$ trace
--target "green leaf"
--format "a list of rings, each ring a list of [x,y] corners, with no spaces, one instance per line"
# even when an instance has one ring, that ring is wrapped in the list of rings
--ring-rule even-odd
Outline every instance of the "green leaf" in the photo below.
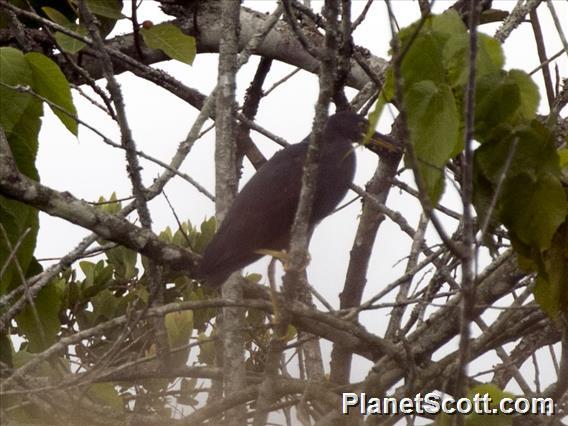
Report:
[[[85,275],[85,279],[84,283],[88,288],[88,286],[92,286],[94,281],[94,269],[95,265],[93,262],[87,261],[79,261],[79,266],[82,271]]]
[[[93,295],[88,299],[93,306],[93,320],[99,322],[112,319],[117,315],[117,311],[120,301],[120,299],[114,296],[112,292],[108,289],[104,289],[96,294],[97,295]]]
[[[118,214],[122,208],[122,203],[117,200],[116,192],[113,192],[108,200],[107,200],[102,196],[99,197],[98,202],[97,208],[98,208],[107,213],[112,214]]]
[[[0,335],[0,345],[3,349],[0,352],[0,361],[10,368],[13,368],[13,355],[14,349],[10,337],[3,331]]]
[[[28,363],[36,358],[36,354],[30,352],[26,350],[20,350],[17,352],[13,353],[13,360],[14,368],[18,369],[22,367]],[[54,378],[61,377],[59,372],[52,367],[48,361],[43,361],[39,363],[36,369],[34,369],[34,373],[39,376],[50,377]],[[61,359],[57,360],[61,362],[60,366],[68,364]]]
[[[547,173],[558,176],[559,172],[558,158],[550,132],[536,120],[529,125],[523,125],[502,134],[478,148],[475,153],[475,164],[487,179],[496,185],[501,178],[503,167],[511,153],[516,141],[516,146],[507,175],[508,179],[522,173],[527,173],[536,179],[540,174]]]
[[[443,55],[445,65],[448,75],[449,82],[453,85],[463,85],[467,82],[469,58],[468,56],[469,44],[469,37],[465,34],[457,34],[452,36],[444,46]]]
[[[535,84],[525,72],[515,70],[498,74],[489,74],[479,79],[476,92],[475,118],[476,136],[482,143],[491,138],[495,129],[505,126],[514,126],[532,119],[536,116],[539,99],[538,89]]]
[[[568,167],[568,148],[564,148],[558,151],[559,161],[560,168],[563,169],[567,167]]]
[[[478,58],[476,74],[479,76],[481,71],[481,75],[497,72],[502,69],[505,63],[505,58],[502,46],[500,42],[494,38],[482,33],[478,33]]]
[[[26,93],[21,93],[9,88],[0,85],[0,123],[6,134],[13,157],[20,172],[33,179],[39,179],[35,163],[38,145],[37,138],[41,124],[42,104],[39,100]],[[39,226],[37,210],[24,204],[0,196],[0,222],[7,232],[10,246],[4,238],[0,238],[0,265],[4,265],[12,253],[13,248],[23,236],[27,232],[11,264],[4,273],[0,281],[0,294],[18,284],[21,280],[17,273],[15,261],[26,274],[32,258]],[[0,49],[0,81],[11,86],[31,86],[33,82],[31,70],[22,52],[13,48],[5,47]]]
[[[454,10],[449,10],[440,15],[431,15],[426,18],[418,34],[416,32],[421,20],[415,22],[399,31],[398,36],[404,50],[409,43],[413,43],[419,38],[423,36],[434,36],[438,41],[440,46],[444,44],[449,37],[456,34],[465,33],[466,29],[458,14]]]
[[[456,34],[463,34],[467,32],[467,30],[462,20],[456,10],[449,9],[443,13],[439,15],[433,15],[431,19],[431,24],[432,32],[440,37],[443,35],[449,37]]]
[[[121,13],[122,7],[122,3],[117,0],[87,0],[87,4],[90,11],[95,15],[116,20],[126,17]]]
[[[386,92],[386,81],[382,89],[379,93],[373,111],[369,115],[369,126],[366,133],[362,144],[365,145],[372,143],[371,140],[375,131],[385,106],[389,101],[393,97],[389,98]]]
[[[384,98],[385,102],[393,102],[395,94],[395,89],[394,70],[390,66],[385,73],[385,81],[382,88],[381,93]]]
[[[62,26],[66,26],[70,24],[71,22],[64,14],[57,10],[53,8],[49,7],[45,6],[47,7],[42,7],[41,9],[47,16],[50,20]]]
[[[40,11],[39,15],[43,17],[49,17],[44,10],[47,7],[57,12],[62,15],[68,22],[72,22],[77,20],[77,7],[76,0],[23,0],[27,3],[30,4],[33,9]]]
[[[515,82],[519,88],[520,98],[520,105],[517,111],[520,117],[526,120],[530,120],[535,119],[540,99],[538,87],[526,72],[519,70],[511,70],[508,74],[510,80]]]
[[[466,426],[510,426],[513,420],[513,416],[500,413],[490,414],[480,414],[472,413],[467,415],[459,414],[453,414],[441,413],[436,418],[434,425],[439,426],[452,426],[456,424],[456,415],[463,416]],[[499,402],[504,398],[515,398],[512,394],[505,392],[493,384],[488,383],[475,386],[468,391],[467,397],[471,402],[472,406],[476,406],[483,410],[499,410]]]
[[[76,120],[71,116],[76,116],[77,112],[74,105],[69,84],[64,75],[59,68],[56,63],[44,55],[36,52],[26,53],[25,57],[32,71],[33,77],[33,88],[35,92],[44,97],[68,113],[67,114],[58,108],[52,107],[54,113],[71,133],[77,136],[78,130],[78,125]]]
[[[522,173],[507,182],[503,192],[503,204],[501,215],[504,224],[524,243],[542,250],[549,249],[554,234],[559,227],[566,219],[568,212],[568,203],[564,189],[557,177],[547,174],[540,176],[536,181],[528,174]]]
[[[550,317],[554,319],[558,317],[560,313],[568,314],[568,222],[565,222],[558,230],[554,236],[550,248],[543,255],[542,263],[544,267],[538,274],[534,291],[535,299],[540,306]]]
[[[142,28],[141,33],[147,46],[154,49],[160,49],[169,57],[180,61],[190,65],[192,64],[196,54],[196,45],[195,38],[185,34],[175,25],[166,23],[153,26],[150,28]]]
[[[137,285],[134,292],[135,297],[140,300],[145,304],[149,303],[150,294],[146,287],[145,287],[141,285]]]
[[[296,338],[298,334],[298,332],[296,328],[293,325],[289,324],[287,328],[286,335],[282,337],[283,340],[287,342],[289,342]]]
[[[81,292],[82,300],[85,301],[92,300],[93,297],[98,296],[101,292],[108,291],[108,288],[112,283],[113,266],[107,265],[105,267],[99,270],[95,267],[95,276],[94,281],[92,286],[88,287],[83,287]]]
[[[497,127],[509,122],[514,113],[516,112],[521,104],[521,98],[520,89],[517,83],[509,78],[505,72],[498,74],[489,74],[478,79],[476,90],[475,109],[475,137],[482,143],[491,137],[492,131]]]
[[[42,102],[35,98],[32,98],[21,118],[12,129],[12,132],[7,135],[12,153],[20,172],[35,180],[39,180],[39,176],[35,164],[38,147],[38,137],[41,126],[41,117],[43,114]]]
[[[115,26],[118,19],[126,18],[121,12],[123,5],[123,0],[86,0],[89,8],[93,14],[98,15],[99,31],[102,37],[105,38],[112,30]]]
[[[202,253],[205,249],[213,237],[215,233],[217,224],[214,216],[203,221],[200,226],[200,232],[197,236],[194,244],[194,248],[198,253]]]
[[[54,36],[60,48],[67,53],[74,54],[78,52],[86,46],[86,43],[78,39],[58,31]],[[71,23],[64,27],[82,36],[88,36],[88,30],[82,25]]]
[[[494,195],[494,191],[500,181],[504,182],[502,195],[491,222],[495,224],[495,213],[509,229],[515,249],[525,257],[530,257],[534,262],[539,261],[534,256],[547,248],[555,231],[564,220],[567,201],[560,179],[561,175],[558,156],[550,133],[539,121],[533,120],[530,125],[521,125],[508,131],[494,132],[493,137],[476,150],[474,160],[474,172],[475,184],[474,199],[477,210],[481,217],[485,216],[489,205]],[[511,161],[506,176],[502,176],[505,164],[511,156]]]
[[[111,407],[116,410],[122,410],[124,406],[122,399],[119,395],[114,386],[110,383],[96,383],[91,385],[90,385],[87,392],[88,396],[103,404]]]
[[[87,301],[92,297],[100,292],[107,287],[112,279],[113,271],[113,267],[110,265],[106,265],[104,261],[100,260],[97,264],[87,261],[82,261],[78,263],[85,276],[85,278],[80,286],[80,292],[83,301]]]
[[[168,340],[171,347],[177,347],[187,344],[192,333],[193,327],[193,312],[189,310],[184,310],[186,311],[171,312],[165,315],[165,324],[168,336]]]
[[[22,52],[12,47],[2,47],[0,50],[0,82],[10,86],[31,86],[33,82],[32,72]],[[16,90],[0,85],[0,124],[6,133],[10,133],[14,127],[21,119],[32,98],[30,94],[17,92]]]
[[[170,227],[169,226],[165,228],[159,235],[160,240],[164,241],[165,242],[171,243],[173,238],[173,234]]]
[[[414,40],[401,65],[401,72],[404,83],[405,92],[416,83],[421,81],[428,80],[438,83],[445,82],[445,71],[444,67],[442,45],[436,36],[429,34],[422,34]]]
[[[250,282],[254,284],[255,284],[259,283],[262,279],[264,277],[260,274],[256,273],[251,273],[246,275],[245,279]]]
[[[115,277],[123,281],[127,281],[135,277],[138,271],[136,267],[137,253],[134,251],[122,246],[118,246],[106,251],[108,263],[113,266]]]
[[[22,404],[20,395],[8,395],[4,394],[0,400],[0,406],[3,413],[2,420],[2,424],[35,425],[44,424],[56,424],[61,423],[49,412],[41,409],[36,405],[32,403],[28,404]],[[47,379],[60,380],[63,372],[62,369],[69,372],[69,362],[65,359],[61,357],[57,358],[52,357],[49,361],[45,360],[36,365],[33,370],[33,377],[41,377],[43,380]],[[20,368],[31,361],[36,359],[37,355],[29,352],[25,349],[20,349],[17,353],[12,350],[13,366],[15,369]],[[4,348],[11,348],[11,342],[6,346],[2,346],[0,352],[3,352]],[[22,346],[28,346],[25,342]],[[57,365],[57,369],[53,367]]]
[[[479,152],[484,146],[484,145],[475,151],[474,156],[473,179],[473,203],[481,224],[486,222],[487,215],[491,213],[490,221],[491,229],[499,225],[497,211],[489,211],[495,194],[495,185],[485,176],[479,163]]]
[[[514,398],[514,395],[508,392],[503,391],[497,386],[491,383],[477,385],[469,390],[467,397],[475,403],[475,398],[477,394],[480,399],[487,395],[486,400],[491,402],[487,404],[489,409],[499,409],[499,402],[504,398]],[[513,421],[512,416],[501,413],[494,415],[472,413],[466,416],[466,426],[507,426],[512,425]]]
[[[416,83],[424,80],[428,80],[440,83],[447,81],[444,57],[444,51],[447,41],[454,36],[466,34],[466,29],[458,14],[454,11],[449,11],[443,14],[431,16],[427,18],[419,33],[415,33],[419,23],[414,23],[400,31],[398,35],[401,41],[401,51],[406,52],[401,65],[401,72],[405,88],[405,92]]]
[[[21,284],[21,279],[17,270],[16,261],[27,277],[27,271],[31,261],[36,244],[37,233],[39,228],[38,211],[24,204],[0,196],[0,221],[5,231],[10,242],[9,247],[4,237],[0,238],[0,265],[5,265],[9,258],[12,257],[10,265],[4,272],[0,282],[0,294],[3,294],[17,285]],[[21,241],[15,257],[11,256],[14,249],[19,240]],[[29,231],[24,238],[24,233],[29,227]]]
[[[208,327],[208,321],[213,318],[217,315],[217,308],[208,308],[206,309],[199,309],[194,311],[193,326],[198,332],[203,333]],[[186,289],[183,294],[183,300],[188,301],[201,301],[211,297],[208,294],[212,294],[210,290],[207,295],[205,291],[203,287],[197,287],[193,286]]]
[[[460,147],[459,116],[453,94],[449,86],[445,84],[437,84],[431,81],[424,81],[413,85],[405,99],[408,116],[408,121],[411,139],[416,155],[418,168],[431,200],[436,204],[443,191],[443,168],[448,160]]]
[[[195,231],[192,227],[190,221],[186,221],[188,222],[181,223],[180,227],[175,232],[172,239],[172,243],[181,247],[187,248],[190,247],[191,238]]]
[[[449,81],[454,86],[465,86],[467,82],[469,73],[469,35],[466,33],[460,33],[452,36],[445,45],[443,52],[444,62]],[[484,34],[480,33],[477,44],[478,48],[476,62],[476,80],[487,75],[498,74],[504,63],[504,57],[501,45],[497,40]]]
[[[200,342],[199,347],[200,350],[198,356],[198,361],[202,364],[213,365],[215,361],[215,341],[210,339],[215,336],[212,334],[211,338],[203,333],[198,334],[198,341]]]
[[[15,318],[19,329],[25,335],[29,342],[29,351],[34,352],[39,352],[44,350],[56,341],[57,335],[60,329],[59,313],[63,291],[56,283],[52,282],[45,286],[38,294],[34,300],[34,304],[38,319],[29,303]]]

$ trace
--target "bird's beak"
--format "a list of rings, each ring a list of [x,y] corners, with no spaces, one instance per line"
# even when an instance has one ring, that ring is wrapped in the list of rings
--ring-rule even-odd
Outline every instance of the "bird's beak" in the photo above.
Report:
[[[381,156],[390,156],[402,153],[402,146],[393,138],[387,135],[380,134],[380,133],[370,129],[370,124],[366,119],[363,132],[363,139],[365,147]]]
[[[402,151],[402,147],[394,140],[386,135],[382,135],[377,132],[373,132],[369,141],[369,149],[376,153],[380,155],[387,155],[400,154]]]

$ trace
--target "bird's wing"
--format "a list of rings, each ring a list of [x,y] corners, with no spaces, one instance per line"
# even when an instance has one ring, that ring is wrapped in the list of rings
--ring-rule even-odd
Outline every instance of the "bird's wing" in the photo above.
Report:
[[[304,161],[307,150],[307,143],[299,143],[277,153],[259,169],[239,193],[216,234],[204,254],[202,268],[210,273],[227,270],[234,271],[262,256],[254,252],[260,249],[283,249],[288,242],[288,236],[297,207]]]

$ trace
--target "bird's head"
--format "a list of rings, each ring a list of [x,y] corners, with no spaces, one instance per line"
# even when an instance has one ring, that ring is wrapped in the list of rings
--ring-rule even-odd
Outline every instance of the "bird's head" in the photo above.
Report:
[[[365,139],[365,137],[369,130],[369,121],[355,112],[345,110],[330,116],[327,122],[325,131],[338,136],[344,140],[348,140],[353,143],[362,143]],[[371,144],[370,149],[376,152],[380,155],[386,154],[386,155],[401,151],[401,147],[392,140],[388,140],[383,136],[374,131],[370,138],[369,143]]]
[[[365,118],[351,111],[347,110],[346,111],[342,111],[330,116],[326,124],[325,132],[338,136],[344,140],[348,140],[353,143],[357,143],[362,141],[370,123]]]

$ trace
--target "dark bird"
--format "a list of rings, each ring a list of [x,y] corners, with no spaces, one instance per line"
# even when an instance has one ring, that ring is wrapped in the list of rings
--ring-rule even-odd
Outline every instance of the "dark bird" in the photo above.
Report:
[[[217,287],[223,283],[231,273],[257,260],[263,256],[258,250],[279,250],[288,249],[290,234],[299,200],[304,163],[308,149],[309,137],[300,143],[292,145],[278,152],[257,171],[236,197],[224,220],[203,254],[200,272],[210,287]],[[311,217],[309,223],[309,233],[324,218],[330,214],[345,195],[352,181],[355,170],[355,157],[351,143],[362,141],[368,127],[368,121],[354,112],[343,111],[329,117],[323,130],[319,154],[319,165]]]

